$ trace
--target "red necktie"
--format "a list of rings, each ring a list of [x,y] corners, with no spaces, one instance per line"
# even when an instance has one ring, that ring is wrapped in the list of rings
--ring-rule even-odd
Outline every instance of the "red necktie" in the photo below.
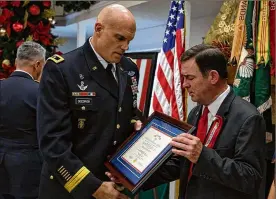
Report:
[[[199,121],[197,129],[197,133],[196,135],[201,141],[204,146],[204,141],[207,133],[208,125],[208,114],[209,112],[208,107],[205,107],[203,113],[200,118]],[[193,163],[192,162],[190,166],[188,179],[189,180],[192,174]]]
[[[201,141],[203,145],[204,143],[204,141],[207,133],[208,125],[208,114],[209,112],[208,107],[204,107],[204,109],[203,114],[202,114],[198,124],[197,132],[197,136]]]

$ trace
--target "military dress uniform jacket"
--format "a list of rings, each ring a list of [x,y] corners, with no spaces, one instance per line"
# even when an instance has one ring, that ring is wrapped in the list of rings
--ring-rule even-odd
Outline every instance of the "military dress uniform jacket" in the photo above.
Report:
[[[8,194],[20,197],[37,197],[39,188],[40,177],[42,165],[42,159],[38,147],[36,124],[36,115],[37,97],[39,84],[35,81],[32,78],[29,74],[21,71],[14,71],[10,76],[10,77],[4,80],[0,80],[0,194]]]
[[[223,118],[223,125],[220,133],[212,150],[204,146],[197,163],[194,165],[192,175],[188,182],[188,177],[190,162],[186,158],[174,156],[151,177],[144,188],[150,188],[159,184],[180,179],[179,192],[179,199],[257,199],[265,165],[264,155],[265,139],[265,123],[263,118],[258,112],[254,106],[234,94],[232,89],[221,105],[217,114]],[[188,122],[196,127],[202,112],[202,106],[197,106],[189,113]]]
[[[99,187],[104,180],[108,180],[104,173],[108,170],[104,166],[104,162],[116,149],[134,130],[133,125],[137,103],[138,68],[132,61],[125,57],[122,57],[121,61],[116,67],[116,71],[118,83],[118,93],[108,82],[108,75],[104,68],[98,60],[88,41],[83,46],[60,57],[56,55],[48,60],[44,68],[42,78],[40,82],[40,88],[38,104],[38,135],[40,146],[44,160],[42,172],[39,199],[62,199],[77,198],[86,199],[93,198],[92,195]]]

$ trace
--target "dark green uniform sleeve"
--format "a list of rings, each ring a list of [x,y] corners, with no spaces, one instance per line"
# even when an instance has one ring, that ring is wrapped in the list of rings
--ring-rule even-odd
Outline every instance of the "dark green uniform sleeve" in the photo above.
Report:
[[[50,171],[53,175],[52,179],[57,181],[75,198],[91,198],[92,194],[98,189],[102,182],[93,175],[93,171],[89,171],[76,155],[72,151],[72,142],[73,136],[71,120],[71,112],[70,112],[68,99],[70,95],[61,70],[54,61],[47,61],[43,73],[40,83],[37,112],[38,138],[40,147],[44,160],[50,169]]]

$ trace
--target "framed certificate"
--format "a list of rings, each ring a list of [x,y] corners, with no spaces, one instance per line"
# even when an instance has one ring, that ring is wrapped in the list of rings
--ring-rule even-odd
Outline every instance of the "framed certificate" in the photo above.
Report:
[[[109,160],[105,165],[110,171],[111,173],[119,179],[124,187],[125,187],[134,194],[136,193],[143,184],[166,159],[172,154],[171,150],[172,146],[169,144],[172,138],[182,133],[191,133],[195,128],[187,123],[179,121],[159,112],[154,112],[148,119],[141,130],[135,133],[121,145],[117,151]]]

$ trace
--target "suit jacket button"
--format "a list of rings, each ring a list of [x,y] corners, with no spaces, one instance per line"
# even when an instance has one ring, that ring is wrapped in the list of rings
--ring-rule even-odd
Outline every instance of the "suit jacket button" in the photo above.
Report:
[[[50,178],[52,181],[54,179],[53,175],[51,175]]]

